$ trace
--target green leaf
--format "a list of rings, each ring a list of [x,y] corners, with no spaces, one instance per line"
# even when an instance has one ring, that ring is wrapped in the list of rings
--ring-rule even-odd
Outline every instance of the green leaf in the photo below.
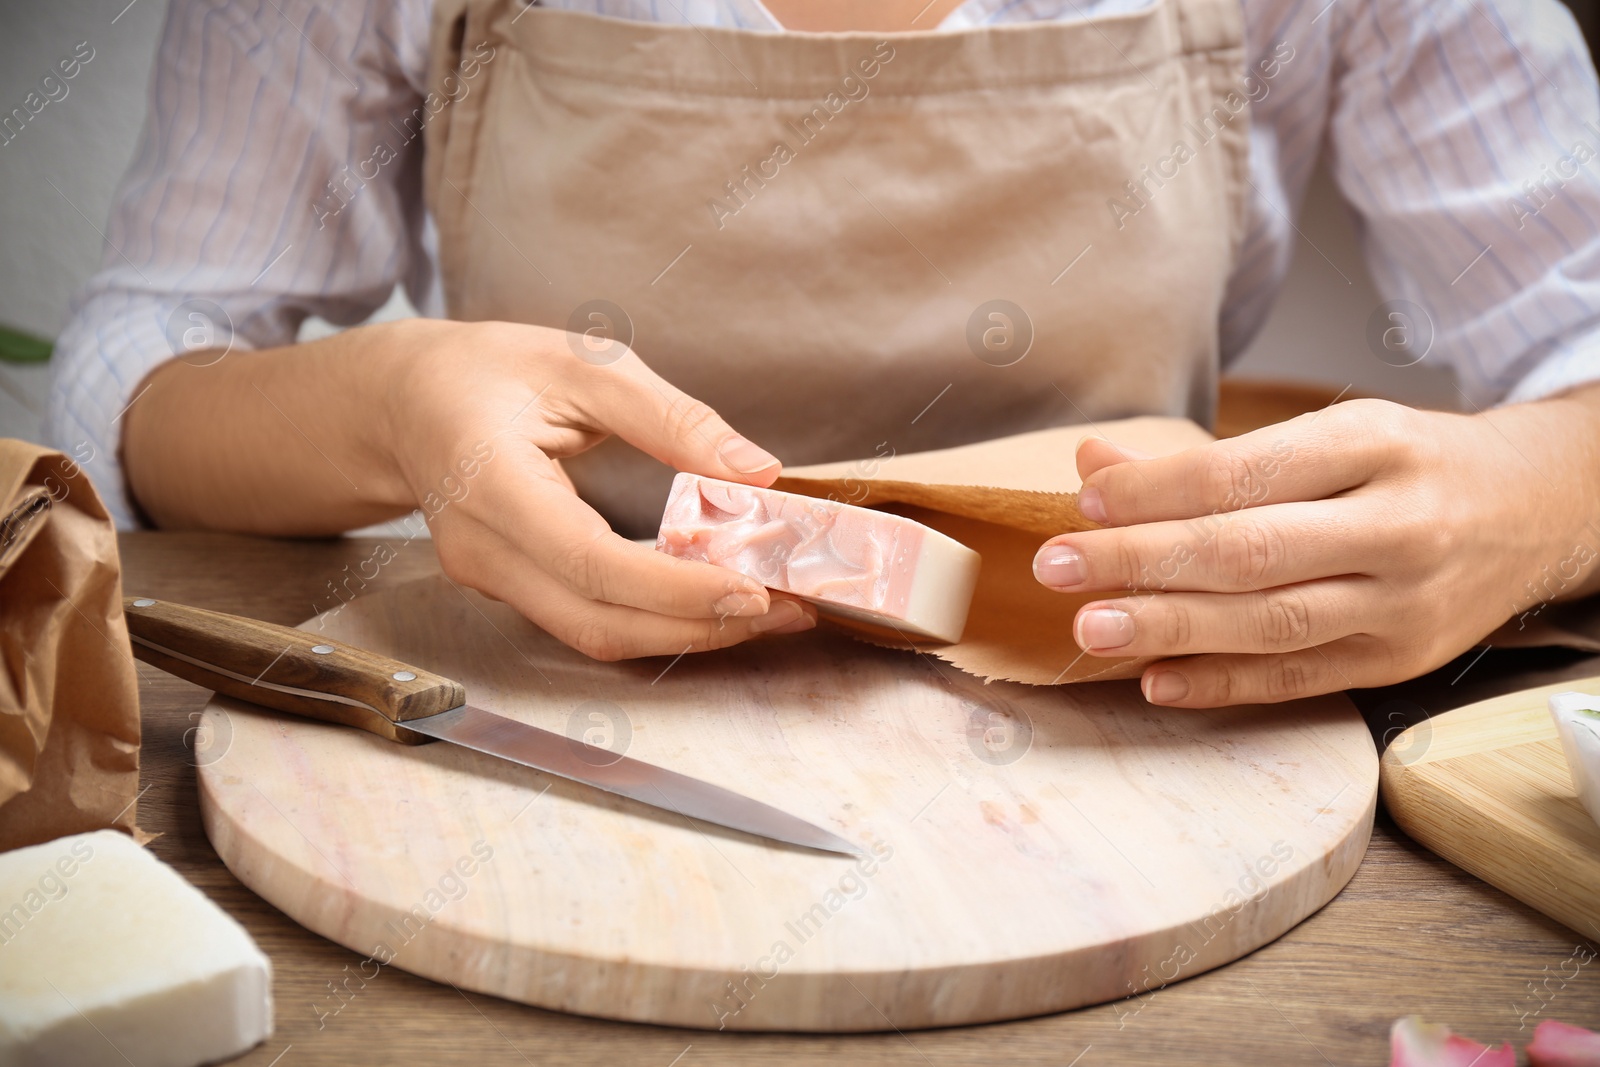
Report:
[[[0,361],[23,363],[45,362],[50,358],[53,347],[52,342],[0,325]]]

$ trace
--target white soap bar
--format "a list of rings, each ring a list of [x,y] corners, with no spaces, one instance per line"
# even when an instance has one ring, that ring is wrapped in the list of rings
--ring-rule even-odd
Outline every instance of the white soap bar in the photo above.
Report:
[[[831,501],[682,473],[675,477],[657,541],[659,551],[724,567],[815,603],[823,613],[854,619],[949,643],[960,639],[974,592],[981,560],[978,553],[945,535],[905,517]]]
[[[234,1057],[264,1040],[272,1031],[270,963],[243,928],[204,894],[124,834],[106,829],[0,854],[0,1065],[188,1067]]]
[[[1574,782],[1576,794],[1594,820],[1600,824],[1600,697],[1579,692],[1562,692],[1551,696],[1548,702]]]

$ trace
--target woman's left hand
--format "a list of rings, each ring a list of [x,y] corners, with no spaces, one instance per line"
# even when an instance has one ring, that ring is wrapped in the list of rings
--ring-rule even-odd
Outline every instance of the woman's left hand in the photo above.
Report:
[[[1079,609],[1073,637],[1092,656],[1167,657],[1145,669],[1141,689],[1151,703],[1194,708],[1274,701],[1401,681],[1447,663],[1509,619],[1600,587],[1600,386],[1551,399],[1470,415],[1422,411],[1378,400],[1353,400],[1261,430],[1166,457],[1148,458],[1092,436],[1077,451],[1082,513],[1108,528],[1052,537],[1033,563],[1038,581],[1058,591],[1110,594]]]

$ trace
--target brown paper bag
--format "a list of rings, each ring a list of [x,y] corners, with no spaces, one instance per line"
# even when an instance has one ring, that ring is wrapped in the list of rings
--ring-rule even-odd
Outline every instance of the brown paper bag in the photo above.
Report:
[[[144,839],[135,826],[140,730],[136,671],[123,618],[116,537],[108,516],[82,469],[62,454],[16,440],[0,439],[0,851],[110,826]]]
[[[1097,434],[1117,444],[1154,455],[1170,454],[1212,441],[1211,435],[1186,419],[1144,417],[1086,426],[1061,427],[950,449],[788,469],[774,488],[902,513],[978,550],[984,560],[962,641],[922,649],[978,677],[1041,685],[1137,677],[1149,659],[1087,657],[1072,639],[1072,623],[1078,608],[1103,594],[1060,594],[1042,587],[1032,576],[1032,559],[1045,538],[1059,533],[1096,528],[1077,509],[1076,447],[1083,438]],[[892,647],[907,647],[893,630],[840,622],[857,637]]]

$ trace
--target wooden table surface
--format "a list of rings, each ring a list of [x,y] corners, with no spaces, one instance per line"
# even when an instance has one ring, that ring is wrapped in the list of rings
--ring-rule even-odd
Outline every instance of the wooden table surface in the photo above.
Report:
[[[1386,1063],[1388,1027],[1397,1016],[1415,1013],[1483,1041],[1526,1043],[1541,1017],[1600,1028],[1600,966],[1574,963],[1594,956],[1600,931],[1573,932],[1434,856],[1401,835],[1381,811],[1365,863],[1338,898],[1288,935],[1232,965],[1120,1002],[1032,1020],[948,1030],[856,1036],[741,1035],[634,1025],[560,1015],[432,983],[388,967],[365,979],[357,970],[362,958],[298,926],[244,887],[224,868],[202,832],[189,742],[206,692],[140,664],[144,738],[140,824],[160,836],[150,847],[244,924],[273,962],[277,1033],[237,1063],[284,1066],[387,1063],[691,1067],[713,1064],[1035,1064],[1056,1067],[1159,1063],[1365,1065]],[[137,533],[122,536],[125,591],[292,624],[335,605],[332,588],[372,556],[376,539],[280,542],[206,534]],[[1526,685],[1600,672],[1600,661],[1567,654],[1495,653],[1469,663],[1475,653],[1404,687],[1353,694],[1377,733],[1393,735],[1415,718]],[[390,539],[396,553],[368,589],[431,573],[437,568],[429,543]]]

